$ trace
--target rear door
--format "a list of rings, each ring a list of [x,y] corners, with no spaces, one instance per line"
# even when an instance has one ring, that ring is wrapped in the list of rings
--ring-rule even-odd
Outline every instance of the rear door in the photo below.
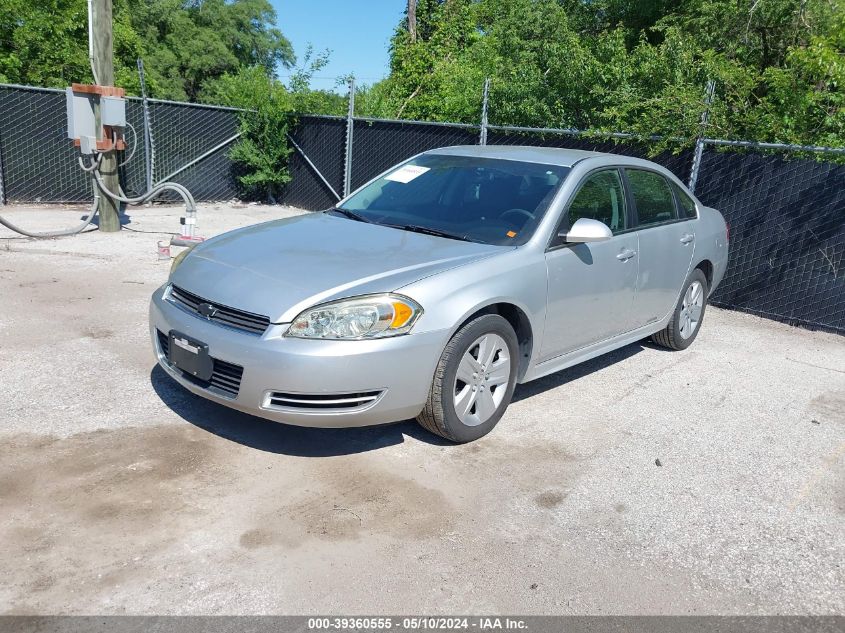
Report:
[[[631,328],[631,311],[637,279],[637,235],[630,228],[631,221],[620,169],[601,169],[587,175],[564,212],[554,235],[567,231],[577,219],[584,217],[602,221],[612,229],[614,236],[605,242],[567,244],[563,238],[554,237],[546,254],[548,285],[546,326],[541,347],[541,358],[549,359],[615,336]]]
[[[639,272],[633,310],[634,326],[639,327],[661,320],[675,305],[691,264],[695,247],[694,216],[694,202],[692,218],[688,217],[688,211],[677,202],[675,189],[667,178],[654,170],[625,168],[625,174],[635,218],[635,226],[639,244]]]

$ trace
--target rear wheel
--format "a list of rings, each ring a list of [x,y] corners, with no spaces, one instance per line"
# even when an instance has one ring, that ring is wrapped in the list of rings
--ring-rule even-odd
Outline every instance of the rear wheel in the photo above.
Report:
[[[487,313],[474,319],[461,328],[448,343],[437,366],[426,406],[417,419],[424,428],[450,440],[461,443],[472,441],[485,435],[498,423],[511,400],[515,386],[518,361],[518,341],[513,328],[502,316]]]
[[[653,341],[662,346],[676,350],[683,350],[690,346],[697,336],[703,320],[707,302],[708,289],[706,275],[697,267],[689,276],[671,319],[666,328],[652,336]]]

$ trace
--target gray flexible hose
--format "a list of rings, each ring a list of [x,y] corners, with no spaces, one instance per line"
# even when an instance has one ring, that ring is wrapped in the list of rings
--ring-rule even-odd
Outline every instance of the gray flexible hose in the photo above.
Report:
[[[169,189],[177,192],[183,198],[188,212],[192,213],[196,211],[196,204],[190,192],[183,186],[177,183],[167,182],[160,183],[140,196],[132,198],[127,197],[109,190],[102,179],[99,170],[95,169],[93,173],[99,187],[105,194],[114,199],[129,204],[141,204],[150,200],[159,195],[164,191]]]
[[[163,182],[153,186],[150,190],[138,197],[130,198],[125,195],[121,188],[119,194],[111,191],[107,188],[101,176],[99,169],[103,154],[98,154],[93,164],[87,165],[80,156],[78,160],[80,168],[84,171],[91,174],[98,185],[94,187],[94,200],[88,216],[79,226],[70,229],[46,232],[32,232],[21,228],[0,216],[0,224],[21,235],[33,238],[50,238],[74,235],[79,233],[89,226],[99,211],[100,197],[99,190],[112,199],[129,204],[141,204],[154,198],[167,190],[172,190],[179,194],[185,203],[187,216],[196,217],[196,203],[190,191],[181,184],[170,182]]]
[[[94,200],[87,219],[75,228],[63,230],[46,232],[33,232],[20,228],[4,218],[0,215],[0,224],[15,232],[27,237],[36,238],[49,238],[75,235],[81,232],[90,225],[99,210],[100,195],[95,192]]]

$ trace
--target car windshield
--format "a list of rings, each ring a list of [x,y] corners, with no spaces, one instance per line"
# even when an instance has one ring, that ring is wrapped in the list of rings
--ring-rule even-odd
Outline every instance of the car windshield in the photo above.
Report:
[[[369,184],[352,196],[334,212],[356,220],[494,245],[520,245],[530,238],[560,185],[569,171],[567,167],[498,159],[433,154],[416,157]]]

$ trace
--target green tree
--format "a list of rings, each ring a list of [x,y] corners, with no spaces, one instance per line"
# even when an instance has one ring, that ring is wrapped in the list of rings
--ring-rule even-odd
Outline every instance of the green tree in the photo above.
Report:
[[[42,0],[37,3],[27,0],[0,0],[0,82],[52,87],[65,87],[74,82],[92,82],[88,53],[87,0]],[[129,21],[128,0],[114,0],[114,55],[116,83],[133,91],[139,89],[135,61],[142,52],[142,42]]]
[[[278,66],[289,67],[295,60],[291,45],[276,26],[276,14],[267,0],[114,0],[114,57],[116,84],[138,93],[136,58],[143,57],[151,96],[180,100],[200,100],[206,85],[228,73],[237,73],[240,69],[259,66],[270,76]],[[87,53],[87,0],[0,0],[0,81],[51,87],[65,87],[71,82],[92,82]]]
[[[845,16],[839,15],[833,19],[829,29],[823,34],[810,36],[806,44],[788,47],[783,66],[767,68],[763,75],[767,89],[765,97],[761,100],[759,129],[765,130],[771,139],[806,144],[814,144],[830,146],[842,146],[845,141],[845,56]]]
[[[276,14],[267,0],[239,0],[233,3],[222,0],[128,0],[132,24],[143,40],[145,67],[156,90],[156,96],[177,100],[199,101],[207,84],[226,74],[237,73],[241,68],[262,67],[268,75],[274,73],[277,65],[290,66],[295,60],[291,45],[276,26]]]
[[[241,70],[237,75],[225,75],[213,84],[215,100],[248,110],[241,114],[240,130],[241,136],[229,153],[230,158],[239,164],[238,180],[246,197],[267,199],[273,202],[278,192],[291,178],[287,169],[287,159],[291,151],[286,137],[292,120],[293,103],[290,94],[278,80],[268,75],[261,65]]]
[[[319,112],[337,114],[346,109],[346,98],[333,92],[310,90],[312,76],[324,67],[328,60],[328,50],[315,55],[310,45],[306,50],[301,62],[294,70],[287,87],[279,79],[268,74],[262,65],[242,69],[235,74],[228,73],[208,84],[205,96],[210,102],[221,103],[244,109],[240,122],[241,137],[228,154],[238,165],[238,179],[243,188],[243,196],[275,201],[281,189],[290,179],[287,163],[291,150],[288,141],[288,131],[296,122],[296,113]]]
[[[368,89],[363,102],[373,115],[478,122],[483,78],[491,78],[490,118],[493,123],[540,126],[569,126],[693,139],[698,133],[707,79],[717,80],[717,97],[711,108],[709,135],[737,138],[845,145],[843,129],[843,60],[845,53],[842,0],[419,0],[416,9],[416,34],[409,33],[407,19],[398,26],[391,45],[391,73],[387,79]]]

